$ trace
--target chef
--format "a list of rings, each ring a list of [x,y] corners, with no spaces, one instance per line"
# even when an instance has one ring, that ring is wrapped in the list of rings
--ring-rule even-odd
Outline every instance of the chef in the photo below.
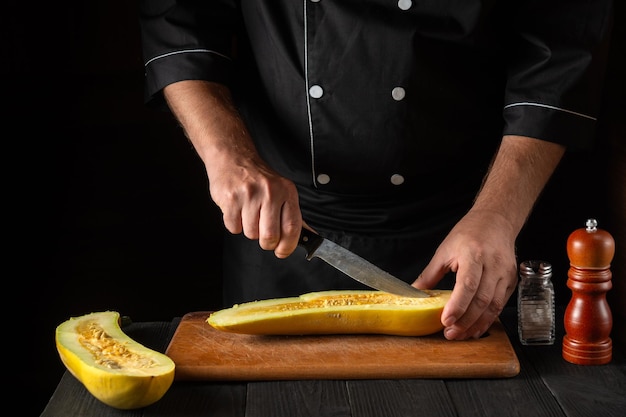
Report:
[[[515,241],[542,190],[566,150],[590,148],[599,104],[597,98],[603,60],[597,58],[609,26],[610,0],[504,1],[453,0],[274,0],[206,1],[142,0],[141,21],[147,103],[156,106],[166,104],[179,121],[206,168],[211,198],[222,211],[225,228],[224,305],[268,298],[291,296],[317,290],[365,288],[318,259],[307,261],[297,242],[303,224],[419,288],[453,288],[452,296],[441,316],[447,339],[464,339],[481,336],[499,315],[517,285]]]

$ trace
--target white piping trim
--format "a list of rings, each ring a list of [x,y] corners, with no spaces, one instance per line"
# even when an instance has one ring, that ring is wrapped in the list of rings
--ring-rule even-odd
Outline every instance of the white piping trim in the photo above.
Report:
[[[546,108],[554,110],[561,111],[568,113],[585,118],[596,121],[597,118],[584,114],[554,106],[539,103],[525,102],[521,102],[515,103],[505,105],[503,109],[505,109],[516,106],[533,106]]]
[[[308,0],[303,0],[304,37],[303,35],[304,43],[304,63],[305,91],[307,110],[307,114],[309,126],[311,162],[311,170],[313,183],[314,187],[317,187],[315,167],[314,136],[313,135],[312,120],[310,100],[309,89],[308,64],[308,41],[307,36],[308,32],[307,17],[307,6]]]
[[[188,53],[208,53],[217,55],[230,60],[231,59],[227,56],[212,50],[206,49],[189,49],[187,50],[183,50],[175,51],[156,56],[147,61],[144,65],[145,68],[151,63],[156,60],[168,57],[174,55]]]

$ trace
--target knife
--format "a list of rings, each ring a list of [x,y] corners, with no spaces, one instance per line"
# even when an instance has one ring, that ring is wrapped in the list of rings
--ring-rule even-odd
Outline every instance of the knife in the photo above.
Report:
[[[298,244],[307,251],[306,259],[310,261],[313,257],[317,257],[344,273],[353,279],[375,289],[406,297],[414,297],[421,298],[430,297],[429,294],[416,288],[386,272],[359,256],[339,245],[303,227]]]

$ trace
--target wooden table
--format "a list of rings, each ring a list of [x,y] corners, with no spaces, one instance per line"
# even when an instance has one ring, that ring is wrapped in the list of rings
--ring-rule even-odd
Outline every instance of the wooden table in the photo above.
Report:
[[[521,368],[519,375],[509,378],[443,379],[325,380],[222,382],[176,381],[160,401],[144,409],[129,411],[116,410],[101,403],[89,394],[73,376],[66,372],[40,417],[137,417],[141,416],[176,417],[315,417],[458,416],[557,416],[626,417],[626,355],[614,346],[612,363],[599,366],[581,366],[568,363],[561,358],[562,322],[562,310],[557,321],[557,343],[552,346],[521,346],[517,337],[515,309],[506,309],[500,317],[518,357]],[[129,336],[151,348],[164,352],[180,321],[179,317],[171,322],[134,323],[123,329]]]

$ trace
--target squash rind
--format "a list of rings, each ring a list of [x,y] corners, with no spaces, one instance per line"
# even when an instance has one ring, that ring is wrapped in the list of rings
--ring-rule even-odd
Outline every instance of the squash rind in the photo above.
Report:
[[[269,335],[340,334],[382,334],[404,336],[422,336],[432,334],[442,330],[441,317],[442,310],[450,296],[451,291],[447,290],[430,291],[432,297],[424,298],[411,298],[397,296],[374,290],[336,290],[307,293],[297,297],[277,298],[244,303],[212,313],[207,319],[208,324],[221,331],[246,334]]]
[[[107,311],[87,314],[83,316],[71,318],[57,326],[55,334],[55,343],[61,360],[70,373],[76,377],[95,398],[112,407],[120,409],[132,409],[143,408],[160,400],[170,387],[174,379],[175,363],[166,355],[148,348],[133,340],[123,332],[119,325],[120,314],[113,311]],[[116,349],[116,353],[96,359],[101,353],[94,354],[93,351],[99,351],[101,347],[89,347],[89,341],[85,342],[85,327],[89,325],[96,326],[98,332],[103,331],[106,343]],[[120,356],[117,364],[119,352],[133,359],[127,360]]]

